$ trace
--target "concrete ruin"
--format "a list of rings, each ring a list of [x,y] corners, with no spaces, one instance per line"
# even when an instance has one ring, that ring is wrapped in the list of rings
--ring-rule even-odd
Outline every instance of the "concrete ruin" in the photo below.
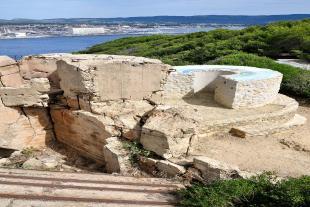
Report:
[[[283,74],[266,69],[231,66],[194,66],[172,67],[157,60],[139,57],[104,55],[49,54],[45,55],[24,57],[19,63],[7,57],[0,57],[0,147],[18,150],[28,147],[44,147],[48,142],[55,140],[70,146],[85,156],[105,164],[107,172],[127,173],[129,152],[122,148],[122,140],[137,141],[145,148],[163,159],[148,165],[155,169],[166,172],[168,176],[186,173],[185,165],[198,163],[196,169],[213,173],[215,177],[243,176],[246,172],[235,167],[213,164],[218,162],[207,158],[195,158],[195,146],[204,145],[203,138],[231,134],[244,138],[254,135],[273,133],[303,124],[306,120],[295,113],[299,105],[294,99],[278,94]],[[212,166],[226,166],[218,171]],[[201,177],[207,177],[203,171]]]

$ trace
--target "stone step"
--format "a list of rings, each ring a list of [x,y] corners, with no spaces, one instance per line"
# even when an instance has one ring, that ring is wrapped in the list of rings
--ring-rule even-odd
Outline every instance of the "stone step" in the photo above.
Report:
[[[232,135],[237,136],[243,138],[254,136],[263,136],[287,130],[305,124],[305,123],[307,119],[299,114],[295,114],[295,116],[291,119],[290,120],[283,123],[273,123],[267,122],[260,125],[259,124],[251,125],[236,127],[231,129],[230,132]]]
[[[177,202],[177,198],[171,193],[184,186],[180,184],[171,182],[164,179],[148,178],[140,178],[126,177],[104,174],[86,174],[74,173],[52,172],[11,169],[0,169],[0,199],[1,203],[11,203],[11,206],[51,206],[55,207],[66,206],[153,206],[174,206]]]

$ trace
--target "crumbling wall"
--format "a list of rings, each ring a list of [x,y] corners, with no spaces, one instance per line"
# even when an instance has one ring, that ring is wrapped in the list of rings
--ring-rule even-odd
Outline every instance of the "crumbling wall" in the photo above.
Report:
[[[183,175],[187,173],[194,173],[201,179],[212,180],[209,175],[215,178],[241,176],[242,172],[237,168],[207,158],[191,159],[191,148],[201,145],[200,138],[206,136],[212,136],[217,133],[228,133],[232,127],[243,126],[250,123],[254,125],[259,122],[272,123],[277,119],[282,122],[289,121],[299,105],[293,99],[282,104],[273,102],[273,106],[266,107],[266,111],[259,109],[252,115],[251,110],[235,110],[221,107],[207,94],[199,94],[203,97],[195,97],[196,93],[202,90],[215,92],[215,99],[219,101],[223,97],[228,100],[228,107],[236,101],[246,105],[256,103],[255,99],[247,98],[256,94],[265,99],[277,93],[277,87],[271,87],[273,83],[278,84],[281,80],[281,75],[274,80],[256,82],[248,88],[248,82],[239,83],[222,79],[222,75],[233,74],[227,71],[210,73],[201,72],[180,74],[172,70],[170,66],[164,64],[157,60],[137,57],[102,55],[87,55],[51,54],[24,58],[18,63],[7,57],[0,57],[0,117],[8,117],[0,120],[0,147],[19,150],[29,146],[36,147],[43,147],[54,138],[76,150],[84,156],[105,164],[107,172],[130,173],[130,152],[123,147],[124,140],[139,142],[146,149],[156,154],[154,159],[140,156],[138,161],[141,167],[146,166],[146,171],[163,171],[168,176]],[[261,94],[254,86],[271,93]],[[239,116],[239,112],[244,113],[245,117]],[[239,94],[238,90],[247,91]],[[187,167],[193,165],[192,169]]]
[[[11,58],[2,55],[0,58],[0,115],[0,147],[5,148],[19,150],[28,147],[35,147],[39,148],[44,146],[52,140],[54,139],[53,128],[48,109],[44,108],[47,104],[48,95],[42,94],[49,90],[49,83],[44,80],[36,79],[30,81],[23,79],[20,73],[19,64]]]

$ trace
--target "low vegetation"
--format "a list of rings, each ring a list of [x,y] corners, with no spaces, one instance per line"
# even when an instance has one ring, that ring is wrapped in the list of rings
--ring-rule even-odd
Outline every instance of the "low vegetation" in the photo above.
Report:
[[[292,178],[282,181],[278,181],[276,177],[268,173],[248,179],[244,179],[224,180],[215,182],[209,185],[196,184],[186,189],[179,191],[181,199],[180,205],[188,207],[256,207],[303,207],[310,206],[310,176],[306,176],[299,178]]]
[[[298,68],[275,63],[272,59],[289,56],[310,60],[310,19],[299,21],[291,21],[274,23],[264,26],[253,26],[242,30],[236,31],[221,29],[208,32],[201,32],[183,35],[158,35],[138,37],[129,37],[97,45],[79,53],[93,54],[93,53],[141,56],[160,59],[167,64],[176,65],[203,64],[221,64],[254,66],[268,68],[282,72],[284,75],[284,81],[282,87],[282,92],[299,96],[309,98],[309,80],[309,72],[305,72]],[[254,54],[252,56],[244,53]]]
[[[144,149],[142,145],[139,143],[135,141],[129,142],[131,141],[126,141],[128,142],[124,142],[123,147],[129,151],[129,158],[130,160],[133,165],[137,164],[138,161],[140,156],[147,157],[153,156],[153,153],[151,151]]]
[[[111,54],[132,55],[156,58],[160,59],[167,63],[174,65],[195,64],[204,64],[219,57],[235,53],[240,51],[275,58],[288,54],[309,60],[310,46],[310,19],[305,20],[273,23],[265,26],[254,26],[241,30],[234,31],[230,30],[220,29],[208,32],[201,32],[183,35],[158,35],[139,37],[133,37],[125,38],[93,46],[87,50],[79,53],[102,53]]]

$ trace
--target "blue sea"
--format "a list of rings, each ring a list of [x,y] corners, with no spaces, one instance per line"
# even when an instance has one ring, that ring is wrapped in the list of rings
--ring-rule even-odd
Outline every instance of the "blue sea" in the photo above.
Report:
[[[29,55],[41,54],[50,53],[67,53],[82,50],[94,45],[97,44],[117,39],[130,36],[131,35],[106,35],[102,36],[78,36],[70,37],[66,36],[58,37],[33,38],[23,39],[0,39],[0,55],[7,55],[15,59],[19,59],[24,56]]]
[[[36,38],[14,39],[0,39],[0,55],[7,55],[17,60],[24,56],[29,55],[33,55],[51,53],[68,53],[83,50],[96,44],[102,43],[113,40],[130,36],[136,36],[156,34],[182,34],[195,32],[202,31],[208,31],[213,30],[219,28],[219,27],[208,26],[206,27],[185,26],[176,28],[164,27],[156,28],[152,29],[142,30],[142,33],[126,34],[114,34],[110,35],[90,36],[66,36],[48,37]],[[224,26],[222,28],[237,30],[245,27],[239,26],[230,26],[228,27]]]

